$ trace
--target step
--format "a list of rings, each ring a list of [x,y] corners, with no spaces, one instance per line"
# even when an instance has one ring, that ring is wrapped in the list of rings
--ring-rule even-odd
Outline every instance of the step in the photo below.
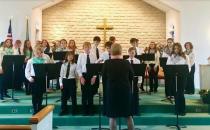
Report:
[[[174,105],[171,105],[167,104],[169,105],[140,105],[139,108],[140,113],[172,113],[174,110]],[[1,106],[0,109],[0,114],[29,114],[33,112],[32,106],[30,105],[19,105],[15,106]],[[210,107],[207,105],[203,105],[204,104],[200,105],[187,105],[186,107],[186,111],[189,113],[206,113],[210,112]],[[60,111],[61,106],[59,105],[55,105],[54,114],[59,113]],[[78,105],[77,109],[77,113],[80,114],[82,114],[82,106],[80,105]],[[99,111],[99,106],[97,105],[95,105],[94,110],[97,114]],[[69,110],[71,110],[71,106],[69,106]]]
[[[54,130],[91,130],[91,128],[98,128],[98,126],[60,126]],[[135,126],[135,128],[138,128],[142,130],[173,130],[173,129],[163,125],[154,125],[156,126],[150,125],[152,126]],[[185,130],[209,130],[210,128],[210,126],[206,125],[204,126],[185,126],[187,127],[183,129]],[[125,125],[121,126],[122,129],[127,128],[127,126],[123,126]],[[103,126],[103,128],[109,128],[109,126]]]
[[[80,115],[74,116],[69,115],[65,116],[60,116],[56,114],[55,113],[53,117],[54,125],[57,126],[93,126],[98,124],[99,115],[89,116],[84,116]],[[175,124],[176,122],[176,115],[169,113],[145,113],[138,116],[134,116],[134,121],[136,125],[158,125]],[[182,117],[179,117],[179,120],[180,124],[187,125],[210,125],[210,115],[206,113],[187,113],[187,115]],[[33,115],[29,114],[0,114],[0,124],[12,124],[19,125],[17,124],[27,125],[29,122],[29,118]],[[102,119],[102,125],[108,125],[108,118],[103,116],[101,119]],[[122,120],[122,124],[126,124],[123,118]]]

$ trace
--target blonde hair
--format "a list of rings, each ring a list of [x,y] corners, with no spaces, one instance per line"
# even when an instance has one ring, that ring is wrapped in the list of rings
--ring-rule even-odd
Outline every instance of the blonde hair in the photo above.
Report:
[[[37,53],[39,50],[42,54],[43,52],[43,48],[40,46],[35,46],[34,49],[34,53]]]
[[[86,47],[91,48],[91,43],[89,42],[84,42],[83,45],[83,49]]]
[[[111,54],[114,56],[123,54],[122,53],[122,49],[121,45],[116,43],[117,44],[113,44],[111,48]]]
[[[128,52],[135,51],[137,49],[134,47],[130,47],[128,50]]]

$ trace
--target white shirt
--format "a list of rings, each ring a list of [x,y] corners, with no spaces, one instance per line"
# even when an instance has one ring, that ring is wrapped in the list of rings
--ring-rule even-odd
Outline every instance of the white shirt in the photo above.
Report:
[[[101,52],[99,48],[100,47],[96,47],[94,43],[93,42],[94,45],[91,46],[90,52],[92,56],[96,57],[97,60],[96,49],[96,48],[98,48],[99,54],[99,59],[100,57]]]
[[[2,46],[0,49],[0,69],[2,69],[2,64],[4,53]]]
[[[51,60],[49,56],[50,55],[48,55],[44,53],[42,55],[46,62],[49,63],[51,62]]]
[[[62,51],[69,51],[69,49],[67,48],[63,48]]]
[[[188,55],[186,53],[187,58],[188,57],[189,61],[189,65],[192,67],[195,63],[195,56],[193,52],[192,52]]]
[[[58,47],[60,48],[56,48],[55,51],[56,52],[61,52],[62,50],[62,48]]]
[[[102,52],[98,61],[101,61],[106,62],[104,61],[109,60],[109,52],[108,51],[104,51],[103,54]]]
[[[32,76],[35,76],[34,67],[33,68],[33,63],[32,59],[29,59],[26,65],[25,72],[25,77],[30,81],[33,79]]]
[[[68,79],[75,79],[77,75],[77,74],[76,70],[77,66],[75,63],[71,64],[70,65],[69,75],[67,78],[66,76],[68,64],[68,62],[64,63],[63,63],[61,67],[60,73],[60,77],[59,80],[61,87],[63,85],[62,80],[63,78]]]
[[[140,60],[134,57],[135,58],[131,59],[130,57],[127,59],[131,64],[131,60],[132,60],[133,60],[133,64],[140,64]]]
[[[163,51],[162,56],[163,57],[169,58],[170,56],[166,53]]]
[[[191,67],[189,62],[189,58],[187,56],[186,59],[180,56],[175,56],[174,54],[170,57],[169,57],[166,64],[169,65],[188,65],[189,72],[190,70],[191,72]]]
[[[172,51],[172,47],[166,46],[163,48],[162,58],[163,57],[169,58]],[[168,51],[168,52],[167,53],[167,51]]]
[[[13,48],[14,52],[14,55],[22,55],[23,53],[21,47],[20,50],[21,54],[19,54],[18,48]]]
[[[137,54],[135,55],[141,55],[143,53],[143,49],[142,49],[138,47],[136,47],[136,50]]]
[[[135,58],[131,59],[130,57],[127,59],[131,64],[131,60],[132,60],[133,60],[133,64],[140,64],[140,60],[134,57]],[[142,77],[140,76],[135,76],[133,77],[138,77],[138,83],[141,83],[142,81]]]
[[[183,65],[187,64],[187,60],[180,56],[176,56],[173,54],[172,56],[168,57],[167,63],[165,64],[170,65]]]
[[[82,75],[82,73],[86,73],[87,72],[86,68],[87,54],[85,53],[80,53],[78,57],[77,66],[77,72],[80,78]],[[96,63],[97,61],[97,59],[95,55],[92,54],[94,53],[90,53],[89,55],[90,61],[90,63]]]

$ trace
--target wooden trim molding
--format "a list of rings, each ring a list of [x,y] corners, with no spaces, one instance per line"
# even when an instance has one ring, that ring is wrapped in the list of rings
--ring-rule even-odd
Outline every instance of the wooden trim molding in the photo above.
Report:
[[[54,107],[54,105],[49,105],[44,108],[39,112],[38,113],[31,117],[30,122],[32,124],[37,124],[47,115],[52,111],[53,111]]]
[[[29,125],[0,125],[0,130],[32,130],[31,126]]]

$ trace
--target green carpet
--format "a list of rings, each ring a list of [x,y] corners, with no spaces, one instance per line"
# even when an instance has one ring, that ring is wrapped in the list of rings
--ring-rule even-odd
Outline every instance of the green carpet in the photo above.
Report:
[[[139,116],[135,116],[134,119],[136,125],[141,126],[143,130],[146,129],[150,129],[152,130],[156,128],[159,129],[163,128],[163,130],[168,129],[163,126],[169,124],[175,124],[176,120],[176,116],[174,114],[174,105],[170,104],[169,102],[165,102],[161,101],[164,97],[164,88],[159,88],[159,92],[155,94],[149,95],[145,93],[140,93],[139,95],[141,99],[139,109],[141,113]],[[89,128],[98,124],[98,114],[96,114],[93,116],[81,116],[81,94],[78,88],[77,97],[78,107],[76,116],[66,115],[68,116],[57,116],[60,111],[60,102],[55,102],[60,99],[60,95],[61,95],[59,90],[48,94],[49,99],[48,100],[48,104],[54,104],[55,106],[53,121],[55,126],[61,126],[59,130],[63,129],[80,130]],[[20,99],[18,103],[7,100],[4,102],[0,102],[0,124],[28,124],[32,112],[31,103],[31,96],[27,96],[22,92],[16,92],[15,97]],[[190,125],[193,127],[197,125],[201,126],[202,125],[210,125],[210,118],[209,113],[208,106],[202,103],[198,94],[193,95],[185,95],[186,99],[186,103],[187,115],[183,117],[180,117],[180,124],[186,125]],[[95,108],[95,112],[98,113],[98,100],[98,96],[95,96],[94,99]],[[108,120],[106,117],[102,117],[102,125],[108,126]],[[122,124],[125,125],[125,121],[122,121]],[[45,104],[45,99],[42,103]],[[71,105],[70,108],[71,110]],[[194,127],[197,128],[199,127]]]
[[[164,126],[136,126],[136,128],[140,128],[142,130],[177,130],[174,128],[172,128]],[[88,126],[89,127],[85,126],[87,127],[75,126],[77,127],[73,126],[72,127],[70,126],[60,126],[62,127],[58,127],[58,128],[54,130],[91,130],[89,129],[94,128],[98,126],[92,126],[91,128]],[[209,130],[210,128],[210,126],[187,126],[187,128],[182,129],[184,130]],[[127,128],[124,126],[122,126],[122,128]],[[108,126],[103,127],[106,128],[108,128]]]

